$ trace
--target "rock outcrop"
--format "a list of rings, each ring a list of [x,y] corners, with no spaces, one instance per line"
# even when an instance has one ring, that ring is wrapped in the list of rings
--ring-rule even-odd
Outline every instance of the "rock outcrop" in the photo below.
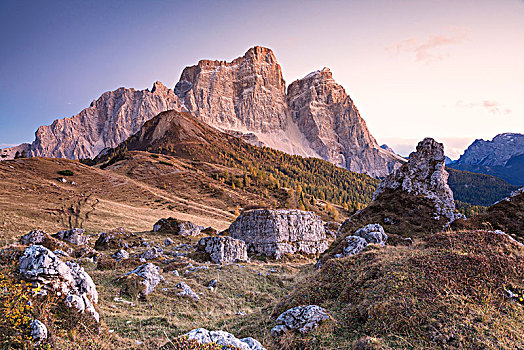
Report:
[[[275,337],[283,334],[289,331],[297,331],[302,334],[308,333],[319,325],[322,321],[329,320],[331,317],[325,309],[316,305],[310,305],[306,306],[298,306],[288,310],[279,315],[276,320],[277,326],[271,329],[271,335]]]
[[[247,247],[245,242],[231,237],[223,236],[216,236],[214,237],[204,237],[198,242],[197,249],[202,252],[208,255],[211,261],[218,264],[228,264],[240,261],[247,261],[248,258],[247,253]]]
[[[328,243],[324,224],[317,215],[311,212],[296,210],[282,209],[278,210],[262,209],[254,209],[242,213],[229,227],[229,233],[231,237],[242,240],[247,243],[248,249],[250,251],[279,259],[285,254],[291,254],[300,253],[306,255],[317,255],[325,251],[328,247]]]
[[[265,350],[261,343],[255,339],[250,337],[241,339],[236,338],[235,336],[227,332],[219,330],[215,331],[209,331],[203,328],[199,328],[191,331],[184,335],[189,339],[195,340],[202,344],[216,343],[224,348],[233,347],[242,350]]]
[[[434,203],[435,215],[436,220],[445,217],[449,223],[462,216],[455,212],[455,204],[452,192],[447,183],[448,174],[445,168],[444,144],[436,142],[433,138],[426,138],[417,145],[416,151],[410,154],[408,162],[391,174],[381,182],[374,193],[373,200],[375,200],[383,193],[388,190],[397,191],[402,191],[415,196],[422,196],[430,200]]]
[[[329,69],[324,68],[292,83],[288,88],[287,101],[293,120],[310,143],[312,148],[325,160],[355,172],[366,173],[375,177],[383,177],[402,164],[403,159],[395,154],[381,148],[370,133],[365,122],[361,117],[355,105],[342,86],[335,82]]]
[[[89,314],[97,321],[99,321],[99,315],[92,304],[98,303],[98,294],[96,287],[91,278],[79,265],[73,262],[64,263],[55,254],[45,247],[38,245],[33,245],[25,250],[23,255],[19,261],[19,271],[23,278],[37,284],[42,285],[44,288],[66,295],[65,302],[67,306],[74,307],[81,313],[85,312]]]

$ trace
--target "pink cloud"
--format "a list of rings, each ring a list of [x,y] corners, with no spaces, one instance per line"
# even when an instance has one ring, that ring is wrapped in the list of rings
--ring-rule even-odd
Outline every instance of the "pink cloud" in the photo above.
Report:
[[[416,61],[428,64],[432,62],[441,61],[451,55],[447,52],[439,52],[439,49],[445,46],[459,44],[467,40],[469,36],[467,32],[453,28],[451,34],[447,35],[443,34],[439,35],[431,35],[423,41],[419,41],[418,39],[414,38],[403,40],[386,48],[386,50],[393,54],[398,55],[403,52],[414,53]]]
[[[457,101],[456,106],[460,108],[482,108],[486,109],[490,113],[496,115],[504,114],[505,115],[511,114],[512,110],[506,107],[502,106],[499,102],[491,100],[485,100],[478,102],[465,102],[461,100]]]

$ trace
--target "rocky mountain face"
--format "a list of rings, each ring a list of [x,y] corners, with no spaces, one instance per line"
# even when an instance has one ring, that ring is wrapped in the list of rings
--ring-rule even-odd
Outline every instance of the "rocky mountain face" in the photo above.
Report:
[[[381,149],[369,131],[353,102],[342,87],[335,82],[329,69],[324,68],[292,83],[287,90],[280,66],[270,49],[256,46],[248,50],[245,55],[230,62],[203,60],[196,65],[185,68],[173,91],[157,81],[151,91],[120,88],[115,91],[105,93],[89,107],[73,117],[56,120],[52,125],[40,127],[36,133],[36,140],[29,146],[20,146],[15,150],[26,149],[27,156],[43,156],[75,159],[82,158],[94,158],[102,149],[114,147],[138,130],[142,124],[161,112],[169,110],[187,111],[211,126],[241,137],[258,145],[263,145],[292,154],[319,157],[352,171],[366,173],[375,177],[383,177],[402,164],[403,159],[389,151]],[[5,159],[13,158],[14,149],[4,150]]]
[[[496,136],[490,141],[479,139],[475,140],[465,151],[463,155],[456,162],[457,165],[463,164],[493,166],[504,166],[510,158],[517,155],[524,154],[524,134],[512,133],[504,133]]]
[[[370,133],[365,122],[361,117],[355,105],[342,86],[335,82],[329,69],[325,68],[292,83],[288,89],[287,100],[292,118],[313,148],[321,157],[351,171],[367,173],[375,177],[384,176],[402,164],[402,159],[394,154],[379,147],[376,141]]]
[[[35,141],[25,149],[28,156],[39,156],[74,159],[92,158],[105,148],[116,146],[133,134],[137,132],[145,122],[161,112],[169,109],[182,110],[183,108],[177,96],[160,82],[156,82],[151,90],[139,90],[122,88],[105,93],[88,107],[70,118],[58,119],[49,125],[39,127],[35,135]],[[8,149],[6,153],[14,153]]]
[[[512,184],[521,186],[524,185],[524,134],[514,133],[504,133],[496,136],[490,141],[479,139],[475,140],[466,150],[462,156],[454,163],[449,166],[456,169],[482,173],[500,177]]]

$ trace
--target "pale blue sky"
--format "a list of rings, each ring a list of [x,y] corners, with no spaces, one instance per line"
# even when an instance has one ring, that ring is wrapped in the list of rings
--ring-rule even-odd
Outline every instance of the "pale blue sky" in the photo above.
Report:
[[[387,143],[402,154],[408,153],[421,138],[431,136],[446,144],[448,154],[454,159],[475,138],[491,138],[501,132],[524,132],[524,2],[520,0],[403,1],[399,0],[355,1],[83,1],[19,1],[3,0],[0,4],[0,79],[0,146],[33,141],[36,127],[77,113],[104,92],[123,86],[141,89],[150,87],[156,79],[173,88],[183,68],[204,58],[230,60],[242,55],[250,46],[259,45],[273,48],[288,83],[326,65],[331,69],[335,78],[352,97],[371,131],[380,143]]]

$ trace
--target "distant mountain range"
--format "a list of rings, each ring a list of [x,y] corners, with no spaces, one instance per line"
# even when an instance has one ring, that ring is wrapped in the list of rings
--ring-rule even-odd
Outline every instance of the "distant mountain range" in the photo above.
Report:
[[[280,67],[272,51],[267,48],[257,46],[248,50],[245,55],[230,62],[207,60],[202,60],[196,65],[185,68],[174,89],[169,89],[157,81],[151,90],[138,90],[123,88],[107,92],[78,114],[69,118],[55,120],[52,125],[39,127],[34,142],[2,150],[0,156],[4,159],[12,159],[17,153],[32,156],[58,157],[72,159],[93,158],[104,149],[114,147],[138,131],[145,122],[161,112],[169,110],[187,111],[206,123],[223,131],[232,131],[237,135],[248,134],[250,142],[261,144],[291,154],[318,157],[352,171],[369,174],[374,177],[383,177],[402,164],[403,159],[390,151],[381,149],[367,127],[357,108],[342,86],[335,82],[328,67],[314,72],[286,87]]]
[[[465,151],[463,155],[455,162],[448,165],[451,168],[496,176],[501,178],[514,185],[520,186],[524,186],[524,135],[517,133],[504,133],[496,136],[491,141],[487,141],[480,139],[475,140]]]

